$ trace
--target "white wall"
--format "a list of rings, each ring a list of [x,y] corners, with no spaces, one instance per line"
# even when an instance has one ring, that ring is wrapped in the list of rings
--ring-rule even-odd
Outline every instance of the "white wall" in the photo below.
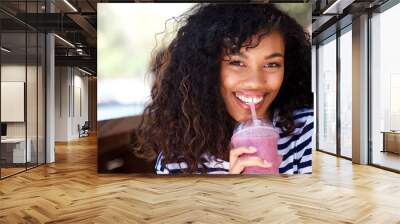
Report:
[[[56,67],[56,75],[55,108],[55,121],[56,125],[55,138],[56,141],[68,141],[79,138],[78,127],[78,123],[81,127],[88,118],[88,78],[81,72],[75,68],[69,67]]]
[[[68,110],[68,106],[69,108],[68,102],[69,98],[68,93],[68,87],[70,82],[70,78],[68,75],[68,67],[56,67],[55,70],[55,141],[68,141],[68,115],[69,117]]]

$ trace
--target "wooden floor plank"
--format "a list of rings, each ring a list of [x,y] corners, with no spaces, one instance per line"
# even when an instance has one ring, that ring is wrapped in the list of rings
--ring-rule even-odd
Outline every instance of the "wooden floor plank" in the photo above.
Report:
[[[199,176],[189,177],[165,177],[161,178],[115,174],[97,174],[96,163],[96,140],[94,136],[65,144],[56,144],[56,163],[42,166],[0,181],[0,223],[211,223],[400,223],[400,175],[373,167],[353,164],[349,161],[341,159],[319,152],[313,152],[313,174],[293,176],[247,176],[203,177]]]

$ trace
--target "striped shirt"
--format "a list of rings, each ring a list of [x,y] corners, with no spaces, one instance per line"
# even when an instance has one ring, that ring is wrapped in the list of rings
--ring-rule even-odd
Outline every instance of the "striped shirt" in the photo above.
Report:
[[[273,123],[276,127],[279,133],[280,137],[278,141],[278,152],[282,157],[282,161],[279,168],[279,173],[284,174],[308,174],[312,173],[312,138],[314,130],[314,118],[312,109],[302,109],[294,112],[294,120],[298,127],[293,131],[291,135],[283,136],[281,127],[275,125],[278,117],[274,116]],[[206,174],[229,174],[229,162],[212,156],[202,156],[207,162],[202,164],[205,166],[199,165],[199,170],[206,168]],[[156,174],[176,174],[181,173],[181,170],[186,169],[188,165],[184,162],[178,163],[167,163],[164,167],[161,163],[163,156],[161,152],[157,158],[155,165]]]

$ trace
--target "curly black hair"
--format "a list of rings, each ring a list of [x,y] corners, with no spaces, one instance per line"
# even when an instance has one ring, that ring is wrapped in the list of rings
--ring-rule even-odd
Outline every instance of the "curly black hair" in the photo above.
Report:
[[[202,157],[205,153],[228,161],[230,140],[236,122],[227,112],[220,90],[220,66],[224,56],[239,52],[242,47],[256,47],[263,36],[273,31],[278,32],[282,35],[285,45],[285,64],[284,79],[280,90],[277,96],[270,106],[268,111],[278,113],[278,122],[285,134],[290,134],[296,127],[293,116],[295,110],[313,106],[313,96],[311,90],[311,46],[309,34],[292,18],[278,9],[272,4],[217,4],[209,3],[197,5],[180,17],[182,24],[169,46],[158,54],[151,67],[154,75],[154,82],[151,92],[151,101],[145,108],[142,121],[137,131],[137,142],[136,153],[153,160],[156,155],[162,151],[164,158],[162,164],[177,162],[186,162],[188,167],[184,172],[190,173],[199,172],[198,166],[203,164]],[[258,34],[258,43],[251,43],[251,37]]]

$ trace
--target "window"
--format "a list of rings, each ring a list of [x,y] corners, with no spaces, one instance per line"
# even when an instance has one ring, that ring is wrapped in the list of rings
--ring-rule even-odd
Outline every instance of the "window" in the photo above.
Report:
[[[342,156],[350,158],[352,157],[352,36],[351,25],[341,33],[340,40],[340,151]]]
[[[318,107],[318,149],[321,150],[332,153],[336,153],[336,40],[334,35],[325,42],[319,45],[318,52],[318,103],[317,101]]]
[[[398,60],[398,52],[400,52],[400,34],[396,28],[400,19],[400,6],[399,4],[379,14],[375,14],[371,19],[371,27],[372,31],[371,44],[371,97],[370,101],[371,107],[370,116],[371,122],[372,158],[372,164],[379,165],[393,169],[400,170],[400,139],[400,102],[399,98],[400,94],[400,64]]]

